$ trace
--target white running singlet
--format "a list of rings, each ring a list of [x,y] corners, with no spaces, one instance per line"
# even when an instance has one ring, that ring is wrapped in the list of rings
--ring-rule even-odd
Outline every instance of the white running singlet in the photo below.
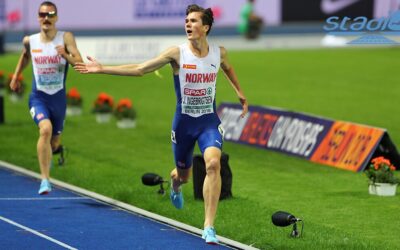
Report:
[[[186,114],[192,117],[199,117],[206,114],[214,113],[214,102],[216,91],[216,85],[217,75],[220,65],[220,49],[218,46],[209,44],[209,51],[207,57],[200,58],[194,55],[187,44],[183,44],[179,46],[180,50],[180,68],[179,72],[180,92],[182,99],[181,106],[182,114]]]
[[[41,91],[47,94],[52,95],[63,89],[64,85],[65,77],[65,73],[67,61],[60,55],[57,54],[56,46],[60,45],[64,45],[64,32],[58,31],[54,39],[50,42],[44,43],[40,41],[40,33],[29,36],[32,60],[33,70],[36,86],[36,91]]]

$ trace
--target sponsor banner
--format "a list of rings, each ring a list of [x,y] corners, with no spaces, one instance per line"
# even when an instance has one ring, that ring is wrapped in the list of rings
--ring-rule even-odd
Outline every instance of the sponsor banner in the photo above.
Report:
[[[241,105],[227,104],[225,103],[218,107],[218,113],[225,131],[224,138],[227,140],[255,146],[285,153],[308,159],[309,159],[329,130],[333,123],[333,121],[310,116],[303,114],[268,107],[261,107],[253,106],[249,107],[249,114],[243,119],[240,118],[241,111]]]
[[[364,16],[368,18],[372,18],[374,13],[374,0],[316,0],[302,1],[282,0],[282,22],[293,21],[319,21],[324,20],[328,17],[334,15],[342,17],[347,16],[353,17],[358,16]]]
[[[215,21],[214,27],[236,27],[240,20],[240,12],[247,0],[127,0],[119,0],[118,2],[106,0],[51,0],[57,5],[59,20],[56,27],[72,31],[76,30],[101,29],[130,29],[153,28],[181,28],[183,33],[185,12],[187,5],[194,4],[213,9]],[[387,16],[390,12],[398,9],[400,4],[394,0],[313,0],[303,1],[281,0],[255,1],[254,11],[261,17],[268,26],[276,26],[288,21],[321,21],[333,15],[341,17],[348,16],[352,17],[361,16],[379,18],[383,16]],[[2,25],[9,31],[39,31],[37,15],[38,9],[43,0],[0,0],[0,29]]]
[[[311,161],[354,171],[358,171],[363,170],[368,161],[371,157],[382,138],[385,132],[383,129],[365,126],[341,121],[337,121],[333,125],[315,152],[310,159]]]
[[[258,147],[300,157],[314,162],[352,171],[360,171],[364,169],[374,155],[374,153],[381,155],[384,153],[390,156],[389,158],[395,162],[399,162],[399,156],[385,129],[378,128],[342,121],[336,121],[320,117],[275,108],[254,106],[249,107],[249,114],[244,118],[240,118],[241,111],[241,105],[237,104],[222,103],[218,108],[218,113],[225,131],[224,138],[225,140]]]
[[[214,16],[215,20],[214,27],[234,27],[238,25],[241,9],[247,0],[220,0],[216,1],[212,0],[119,0],[118,2],[106,0],[86,0],[82,1],[74,0],[51,0],[57,5],[59,20],[57,24],[58,28],[72,31],[76,30],[99,29],[120,29],[161,28],[182,28],[182,34],[184,34],[184,28],[185,23],[186,9],[189,4],[197,4],[203,7],[212,8],[214,12]],[[4,14],[7,18],[7,29],[14,31],[25,31],[29,30],[34,31],[39,29],[37,15],[38,9],[43,0],[0,0],[0,8],[2,7],[1,2],[5,2]],[[280,24],[280,0],[270,0],[266,1],[256,1],[255,9],[258,15],[262,16],[266,23],[270,25],[276,25]]]

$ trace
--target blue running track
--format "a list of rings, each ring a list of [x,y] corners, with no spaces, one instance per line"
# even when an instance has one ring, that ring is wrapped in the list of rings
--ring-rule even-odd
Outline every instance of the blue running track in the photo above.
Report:
[[[43,196],[38,195],[39,180],[32,177],[29,177],[0,166],[0,249],[108,249],[172,249],[176,250],[185,249],[233,249],[225,245],[207,245],[199,235],[185,231],[121,208],[95,199],[90,197],[84,196],[53,185],[53,190],[50,194]]]

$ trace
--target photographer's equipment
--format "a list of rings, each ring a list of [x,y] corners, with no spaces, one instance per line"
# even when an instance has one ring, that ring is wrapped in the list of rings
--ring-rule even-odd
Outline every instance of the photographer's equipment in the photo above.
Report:
[[[143,184],[149,186],[155,186],[160,185],[160,189],[158,191],[159,194],[163,195],[165,194],[165,190],[163,186],[164,183],[169,183],[168,181],[164,181],[162,177],[156,174],[152,173],[147,173],[143,175],[141,179]]]
[[[275,226],[285,227],[293,224],[293,228],[291,233],[290,236],[293,237],[298,238],[296,237],[301,237],[303,230],[304,224],[302,219],[298,218],[297,218],[293,215],[287,212],[281,211],[277,211],[279,212],[275,212],[272,216],[272,221]],[[297,222],[301,222],[302,226],[300,233],[298,231],[297,226]]]
[[[203,199],[203,188],[204,180],[206,175],[206,171],[204,159],[202,155],[193,155],[193,176],[194,198],[197,199]],[[221,189],[220,200],[232,197],[232,172],[228,163],[229,159],[229,155],[225,153],[222,153],[221,158],[221,171],[220,171],[222,183],[221,184]]]

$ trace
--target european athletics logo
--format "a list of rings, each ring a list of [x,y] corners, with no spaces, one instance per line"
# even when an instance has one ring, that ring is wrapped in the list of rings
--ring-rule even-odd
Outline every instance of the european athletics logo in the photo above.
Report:
[[[361,36],[347,43],[348,44],[384,44],[388,45],[399,44],[399,43],[384,36],[400,36],[400,11],[395,11],[389,16],[370,20],[366,17],[360,16],[355,18],[345,17],[341,19],[337,16],[332,16],[326,19],[326,23],[323,27],[324,30],[328,32],[329,35],[342,36]]]

